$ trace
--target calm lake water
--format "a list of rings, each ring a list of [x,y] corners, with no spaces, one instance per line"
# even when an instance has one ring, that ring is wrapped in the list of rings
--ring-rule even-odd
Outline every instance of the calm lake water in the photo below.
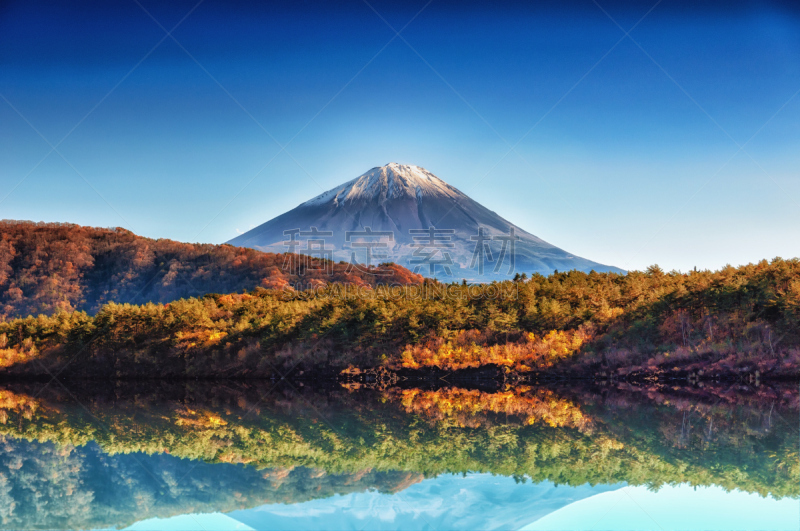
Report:
[[[800,422],[797,385],[653,387],[621,385],[537,387],[488,385],[481,390],[454,387],[308,390],[308,383],[230,382],[178,384],[54,383],[0,386],[0,529],[264,530],[474,529],[531,530],[626,529],[725,530],[800,529]]]

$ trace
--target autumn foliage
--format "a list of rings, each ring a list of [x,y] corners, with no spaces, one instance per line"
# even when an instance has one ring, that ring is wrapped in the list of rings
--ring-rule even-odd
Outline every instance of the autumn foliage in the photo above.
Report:
[[[39,406],[39,402],[36,398],[23,394],[18,394],[8,390],[2,389],[0,392],[0,424],[6,424],[10,413],[19,415],[23,418],[28,420],[32,419]]]
[[[419,414],[437,422],[446,422],[462,427],[477,427],[491,425],[499,421],[504,424],[514,420],[526,426],[541,423],[553,427],[568,427],[577,428],[585,431],[590,429],[591,421],[574,402],[564,398],[547,389],[534,389],[528,386],[517,386],[492,393],[487,393],[479,390],[458,388],[444,388],[436,390],[406,389],[393,389],[387,392],[391,400],[401,403],[405,412]]]
[[[316,277],[282,271],[282,256],[228,246],[194,245],[138,237],[126,231],[5,222],[2,237],[5,253],[0,260],[0,303],[6,316],[38,309],[46,315],[0,320],[0,371],[6,374],[42,374],[63,369],[89,377],[270,377],[289,369],[340,370],[350,365],[361,368],[458,370],[490,365],[520,372],[547,372],[565,377],[603,375],[715,375],[796,378],[800,368],[800,260],[776,259],[718,271],[666,272],[656,267],[624,274],[570,271],[483,285],[446,284],[418,276],[391,264],[403,286],[385,286],[386,277],[347,271],[347,264],[338,264],[329,280],[343,279],[314,288]],[[108,300],[132,300],[141,304],[115,303]]]
[[[624,482],[656,488],[666,483],[713,484],[768,495],[797,497],[800,490],[800,463],[797,452],[797,389],[793,385],[771,388],[765,384],[756,393],[738,394],[726,386],[712,392],[696,387],[666,386],[624,390],[609,386],[530,387],[504,388],[494,393],[465,389],[415,390],[379,392],[317,392],[308,388],[275,387],[275,382],[189,382],[113,383],[105,393],[92,389],[69,391],[54,383],[46,388],[14,383],[7,404],[7,421],[0,425],[0,450],[3,436],[87,448],[101,448],[105,454],[161,454],[209,463],[248,463],[237,470],[259,468],[273,482],[290,481],[292,467],[307,467],[333,474],[348,474],[354,482],[364,474],[400,470],[432,476],[443,473],[484,472],[571,485]],[[53,468],[47,466],[45,478],[51,483]],[[30,476],[31,468],[21,468],[22,479]],[[92,459],[107,471],[104,459]],[[398,483],[384,483],[389,490]],[[35,410],[24,404],[36,402]]]
[[[290,255],[270,253],[228,245],[196,244],[140,237],[123,228],[94,228],[62,223],[37,223],[0,220],[0,318],[6,318],[80,310],[95,313],[106,302],[140,304],[151,302],[165,302],[210,293],[229,293],[258,288],[297,290],[338,282],[364,286],[373,286],[384,283],[401,285],[421,283],[422,277],[394,264],[384,264],[381,275],[371,274],[363,268],[354,268],[346,263],[321,262],[309,268],[309,262]]]
[[[436,337],[420,345],[408,345],[401,354],[399,366],[405,368],[418,369],[422,367],[436,367],[447,370],[474,368],[486,365],[494,365],[506,367],[519,371],[525,371],[547,369],[559,362],[567,360],[577,353],[585,341],[592,336],[584,329],[573,331],[550,330],[542,338],[531,332],[523,334],[519,340],[491,345],[482,344],[480,332],[474,331],[459,331],[451,341]]]

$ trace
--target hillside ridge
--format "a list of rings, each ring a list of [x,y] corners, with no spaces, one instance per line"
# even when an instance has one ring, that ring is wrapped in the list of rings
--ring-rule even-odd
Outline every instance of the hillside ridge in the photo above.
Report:
[[[195,244],[139,236],[123,228],[94,228],[71,224],[2,220],[0,224],[0,319],[43,313],[82,310],[93,314],[106,302],[141,304],[150,302],[163,303],[190,297],[200,297],[209,293],[230,293],[259,288],[297,290],[338,282],[366,286],[388,283],[401,285],[420,283],[423,279],[396,265],[383,266],[385,275],[375,275],[364,269],[334,262],[301,260],[286,254],[264,253],[257,250],[229,245]]]

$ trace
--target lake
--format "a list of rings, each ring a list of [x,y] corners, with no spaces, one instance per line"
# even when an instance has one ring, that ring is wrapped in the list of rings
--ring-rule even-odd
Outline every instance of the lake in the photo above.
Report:
[[[588,529],[723,530],[800,529],[800,415],[796,382],[761,385],[636,386],[623,383],[580,383],[531,386],[494,382],[459,387],[444,383],[416,388],[396,381],[394,387],[318,385],[300,381],[130,382],[50,382],[7,383],[0,386],[0,529],[264,530],[475,529],[530,530]]]

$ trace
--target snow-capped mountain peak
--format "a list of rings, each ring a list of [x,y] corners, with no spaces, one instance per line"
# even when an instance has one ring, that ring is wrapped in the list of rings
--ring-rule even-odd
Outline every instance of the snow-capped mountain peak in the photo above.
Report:
[[[517,273],[548,273],[554,270],[622,271],[578,257],[554,246],[516,226],[421,167],[393,162],[370,170],[233,239],[228,243],[274,252],[296,252],[314,255],[324,249],[332,259],[376,265],[386,261],[392,261],[429,276],[448,276],[452,279],[489,280],[507,279]]]
[[[312,206],[330,203],[340,206],[359,201],[376,201],[380,203],[390,200],[406,198],[414,198],[419,201],[424,197],[445,197],[454,198],[463,197],[462,193],[423,168],[413,165],[405,165],[393,162],[384,166],[373,168],[355,179],[328,191],[302,204],[301,206]]]

